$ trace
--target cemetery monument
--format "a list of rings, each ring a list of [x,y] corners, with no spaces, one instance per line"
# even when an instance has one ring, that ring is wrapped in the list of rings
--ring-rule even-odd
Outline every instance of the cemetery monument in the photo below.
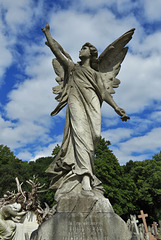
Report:
[[[56,99],[59,103],[55,109],[51,114],[53,116],[59,113],[64,106],[67,106],[64,135],[61,147],[59,152],[46,171],[52,178],[50,189],[55,190],[55,200],[57,201],[56,212],[51,218],[43,223],[31,236],[32,240],[91,240],[131,240],[131,235],[126,224],[119,216],[115,214],[109,200],[104,197],[104,191],[100,180],[95,176],[94,167],[94,154],[97,143],[101,135],[101,106],[104,101],[110,105],[117,114],[121,116],[122,121],[127,121],[129,117],[124,110],[118,106],[111,95],[116,92],[113,89],[119,87],[120,81],[116,77],[120,70],[121,64],[125,57],[128,50],[127,44],[131,39],[135,29],[132,29],[121,36],[106,48],[98,58],[98,51],[92,44],[88,42],[83,45],[79,53],[80,62],[74,63],[71,57],[51,35],[49,24],[46,24],[45,28],[41,28],[47,39],[46,44],[56,57],[52,62],[55,72],[57,75],[56,80],[59,85],[53,88],[53,93],[57,95]]]

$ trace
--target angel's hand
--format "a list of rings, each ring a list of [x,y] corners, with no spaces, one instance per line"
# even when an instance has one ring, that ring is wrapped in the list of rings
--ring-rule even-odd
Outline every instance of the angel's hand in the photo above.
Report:
[[[117,114],[121,116],[122,121],[126,121],[131,118],[127,115],[125,110],[119,107],[116,107],[115,110]]]
[[[44,33],[50,30],[50,27],[48,23],[47,23],[45,27],[46,28],[41,28],[41,29]]]
[[[125,114],[122,116],[121,117],[122,121],[126,121],[131,118],[127,115]]]

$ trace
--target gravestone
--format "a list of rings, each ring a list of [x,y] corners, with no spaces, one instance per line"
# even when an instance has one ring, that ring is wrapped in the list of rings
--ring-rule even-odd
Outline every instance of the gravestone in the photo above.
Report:
[[[139,222],[136,218],[136,215],[132,216],[134,215],[130,215],[132,228],[132,240],[140,240],[139,231],[137,224]]]
[[[161,220],[159,220],[159,233],[161,236]]]
[[[152,228],[154,232],[154,236],[157,238],[159,238],[157,228],[158,224],[155,222],[153,222],[152,227]]]
[[[144,226],[143,224],[139,224],[138,229],[139,227],[139,232],[140,240],[145,240],[144,235],[145,235],[145,231]]]

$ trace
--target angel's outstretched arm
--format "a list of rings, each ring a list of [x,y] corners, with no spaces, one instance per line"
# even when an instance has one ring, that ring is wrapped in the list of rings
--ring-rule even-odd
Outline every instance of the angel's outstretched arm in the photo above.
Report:
[[[121,116],[122,121],[128,121],[126,120],[131,118],[130,117],[126,115],[126,114],[125,110],[119,107],[118,106],[111,95],[108,91],[105,91],[103,94],[103,100],[109,104],[115,111],[117,114]]]
[[[65,67],[68,66],[68,61],[69,59],[63,54],[62,49],[63,49],[57,41],[53,39],[50,32],[50,28],[48,22],[45,27],[46,28],[42,28],[42,30],[46,37],[47,41],[47,46],[49,46],[51,50],[60,63]]]

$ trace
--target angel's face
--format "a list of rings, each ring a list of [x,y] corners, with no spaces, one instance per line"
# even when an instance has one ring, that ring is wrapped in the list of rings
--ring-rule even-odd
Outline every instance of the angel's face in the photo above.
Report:
[[[90,48],[87,46],[83,46],[80,51],[79,53],[79,57],[80,59],[83,58],[90,58],[90,54],[91,56],[90,52]]]

